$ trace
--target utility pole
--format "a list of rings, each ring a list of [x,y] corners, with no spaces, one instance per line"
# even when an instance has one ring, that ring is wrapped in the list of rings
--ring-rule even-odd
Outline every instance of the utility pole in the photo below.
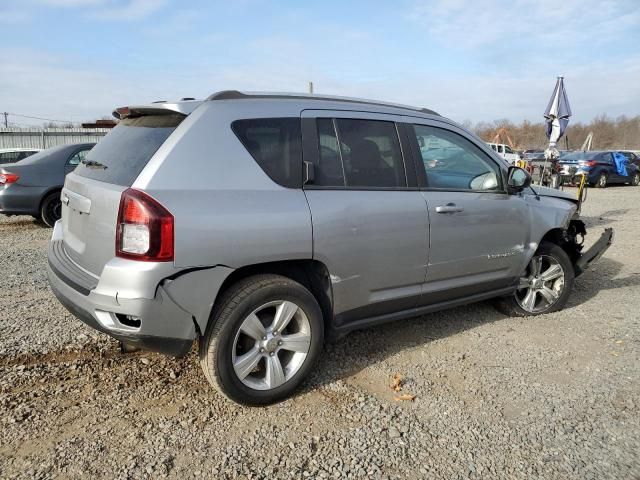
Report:
[[[309,94],[313,94],[314,93],[313,90],[313,82],[311,81],[309,81],[308,86],[309,90]]]
[[[3,112],[4,118],[4,124],[5,128],[8,128],[8,114],[7,112]]]

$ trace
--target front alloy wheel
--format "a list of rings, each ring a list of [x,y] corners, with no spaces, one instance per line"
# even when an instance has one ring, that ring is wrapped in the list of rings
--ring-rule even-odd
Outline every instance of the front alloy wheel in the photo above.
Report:
[[[519,306],[524,310],[531,314],[541,313],[551,309],[560,298],[564,289],[564,271],[557,259],[546,255],[535,255],[530,263],[525,276],[520,278],[518,289],[515,294],[516,300]]]
[[[511,295],[496,299],[495,305],[498,310],[509,316],[533,316],[561,310],[565,305],[572,290],[575,274],[573,265],[567,253],[557,244],[544,241],[540,243],[538,248],[523,274],[518,281],[515,292]]]

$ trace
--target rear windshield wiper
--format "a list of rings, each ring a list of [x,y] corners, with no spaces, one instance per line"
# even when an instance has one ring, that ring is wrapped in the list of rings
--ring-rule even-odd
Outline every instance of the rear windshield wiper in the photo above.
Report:
[[[84,164],[86,167],[91,168],[99,168],[105,169],[109,168],[105,165],[101,163],[96,161],[83,159],[80,163]]]

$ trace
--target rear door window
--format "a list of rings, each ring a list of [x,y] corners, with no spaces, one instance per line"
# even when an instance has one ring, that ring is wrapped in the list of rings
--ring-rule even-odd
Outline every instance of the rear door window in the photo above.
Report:
[[[613,158],[611,154],[609,153],[605,153],[601,154],[601,161],[608,164],[613,164]]]
[[[300,118],[262,118],[254,119],[238,120],[232,123],[232,130],[247,150],[262,169],[272,180],[282,186],[292,188],[301,187],[302,179],[302,143]]]
[[[78,175],[108,183],[130,187],[155,153],[186,116],[172,112],[171,114],[145,115],[121,120],[116,127],[97,144],[80,162],[75,171]]]
[[[81,161],[85,159],[90,149],[84,149],[86,150],[81,150],[77,152],[68,159],[67,164],[68,165],[73,166],[77,166]]]
[[[315,178],[313,182],[314,185],[323,186],[342,187],[346,186],[343,168],[337,136],[333,120],[328,118],[321,118],[317,120],[317,126],[319,146],[319,155]]]
[[[347,187],[372,187],[377,188],[406,187],[407,183],[405,170],[398,135],[395,123],[387,121],[350,119],[335,119],[346,180]]]
[[[407,180],[404,162],[395,122],[388,121],[336,118],[318,118],[316,122],[318,139],[318,157],[313,184],[315,186],[338,187],[360,189],[376,189],[407,188]]]
[[[14,163],[18,161],[20,156],[20,152],[3,152],[5,153],[0,153],[0,164],[5,163]]]

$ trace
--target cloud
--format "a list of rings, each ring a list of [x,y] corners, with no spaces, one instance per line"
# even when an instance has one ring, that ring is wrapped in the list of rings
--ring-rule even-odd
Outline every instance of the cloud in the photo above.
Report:
[[[127,25],[108,24],[116,39],[95,55],[89,42],[86,46],[51,44],[40,51],[11,48],[11,40],[0,49],[0,106],[9,111],[53,118],[91,119],[108,113],[117,105],[191,96],[204,97],[217,90],[232,89],[306,92],[308,81],[313,81],[317,93],[363,97],[432,108],[456,120],[489,121],[502,118],[540,120],[558,74],[564,74],[575,120],[589,120],[599,113],[636,115],[640,110],[640,58],[630,33],[637,24],[640,9],[627,8],[635,3],[604,1],[596,7],[592,0],[566,0],[556,6],[555,0],[513,0],[513,4],[491,3],[479,6],[458,0],[441,0],[418,4],[409,10],[410,22],[400,12],[394,21],[398,30],[382,34],[376,26],[377,19],[341,24],[324,17],[316,19],[313,10],[279,15],[253,23],[244,23],[245,12],[220,13],[198,9],[143,0],[19,0],[30,4],[47,2],[50,7],[76,9],[76,20],[89,29],[102,22],[141,19],[134,30]],[[567,26],[561,33],[542,28],[550,24]],[[554,42],[565,42],[561,53],[553,48]],[[601,42],[618,42],[598,50],[597,45]],[[170,14],[152,16],[165,6]]]
[[[616,36],[626,29],[638,28],[640,24],[640,11],[635,0],[612,1],[602,0],[501,0],[485,2],[468,2],[461,0],[436,0],[431,2],[417,1],[412,4],[407,15],[408,19],[428,32],[434,38],[454,48],[477,49],[508,46],[514,42],[526,41],[534,38],[539,46],[555,47],[561,49],[587,40],[591,42],[616,41]]]
[[[0,103],[4,110],[16,113],[77,121],[94,119],[109,114],[116,106],[145,103],[160,99],[175,99],[187,96],[203,98],[216,91],[225,89],[287,91],[305,92],[308,80],[313,80],[316,93],[369,98],[430,108],[457,121],[489,121],[506,118],[516,121],[524,119],[539,121],[555,84],[555,72],[542,73],[536,68],[518,75],[504,76],[501,72],[477,74],[437,72],[427,76],[416,73],[380,78],[359,74],[347,75],[341,70],[312,69],[309,65],[272,61],[273,57],[247,59],[239,64],[210,65],[206,62],[195,61],[182,68],[154,68],[148,65],[127,68],[127,75],[118,74],[121,70],[108,63],[100,62],[90,67],[64,55],[30,50],[0,48],[0,87]],[[640,78],[640,54],[616,64],[616,75],[611,75],[610,65],[603,61],[579,65],[565,65],[566,85],[574,114],[573,121],[588,121],[602,112],[614,117],[621,114],[633,115],[640,111],[640,90],[635,79]],[[281,44],[274,40],[265,44],[263,52]],[[279,57],[283,52],[273,53]]]

